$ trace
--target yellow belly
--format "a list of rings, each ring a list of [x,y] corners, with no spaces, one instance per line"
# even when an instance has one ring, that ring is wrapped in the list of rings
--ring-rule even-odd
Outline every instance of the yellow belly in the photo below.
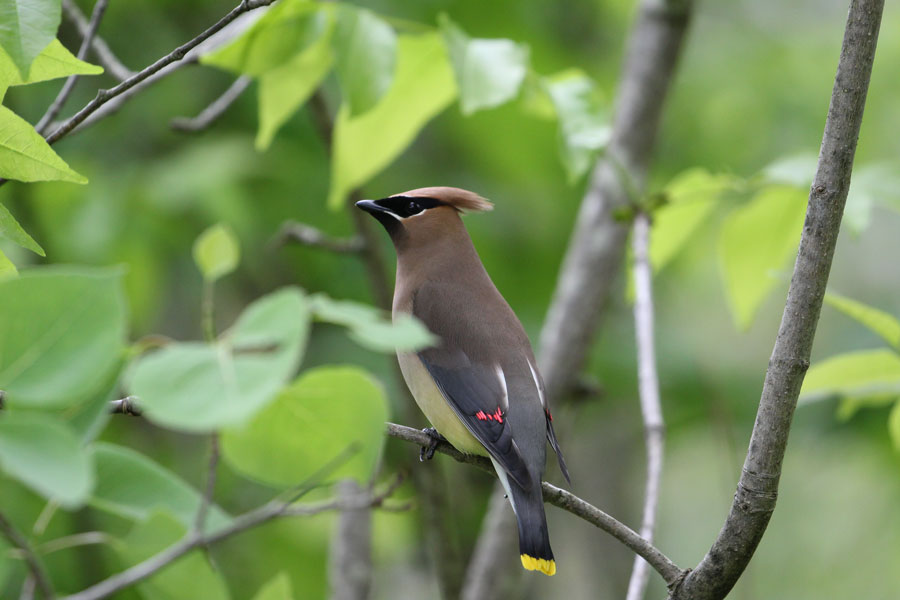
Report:
[[[448,440],[455,448],[465,453],[487,456],[485,449],[469,431],[461,421],[445,399],[429,373],[417,356],[413,353],[398,353],[398,359],[403,376],[416,402],[434,428]]]

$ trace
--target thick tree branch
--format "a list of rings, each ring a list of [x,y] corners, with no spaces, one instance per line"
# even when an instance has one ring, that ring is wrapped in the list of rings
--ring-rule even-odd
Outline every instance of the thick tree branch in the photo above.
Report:
[[[655,355],[654,328],[654,313],[652,289],[652,270],[649,257],[650,237],[650,217],[644,212],[639,212],[635,218],[632,234],[634,261],[635,300],[634,311],[638,365],[639,393],[645,432],[645,441],[647,456],[647,467],[644,503],[640,535],[652,544],[656,518],[663,462],[664,437],[665,433],[660,397]],[[648,562],[636,556],[625,600],[640,600],[644,596],[649,577]]]
[[[628,527],[606,513],[567,491],[545,482],[543,486],[544,500],[592,524],[613,536],[633,551],[647,560],[660,574],[669,586],[675,585],[684,575],[684,571],[650,543]],[[447,442],[440,442],[435,449],[461,462],[472,465],[493,475],[494,470],[490,462],[486,457],[464,454],[460,452]],[[420,430],[387,422],[387,435],[418,445],[428,445],[432,438]]]
[[[127,79],[111,89],[98,91],[98,95],[74,115],[62,124],[51,134],[46,139],[49,145],[64,137],[106,103],[118,97],[161,71],[170,65],[182,60],[192,50],[234,21],[243,14],[254,9],[272,4],[273,0],[243,0],[240,4],[202,33]]]
[[[330,600],[364,600],[369,597],[372,575],[371,539],[371,512],[368,505],[363,504],[357,508],[350,508],[342,510],[338,519],[330,547],[329,568],[329,580],[331,592]],[[353,480],[347,479],[336,484],[338,498],[349,505],[357,503],[360,496],[364,497],[369,494]]]
[[[44,134],[49,125],[59,112],[72,92],[79,75],[71,75],[66,80],[63,87],[48,109],[35,126],[36,131],[40,134]],[[96,0],[88,26],[77,54],[77,59],[84,60],[90,47],[96,35],[107,6],[109,0]]]
[[[94,35],[92,39],[92,48],[101,64],[106,70],[110,74],[119,81],[123,81],[133,76],[134,72],[121,63],[101,37]],[[73,0],[62,0],[62,9],[65,14],[77,27],[81,36],[86,39],[90,28],[90,23]]]
[[[221,95],[194,118],[179,117],[172,120],[169,126],[174,130],[189,133],[194,133],[202,131],[214,124],[243,93],[249,86],[253,79],[248,76],[240,76]]]
[[[743,469],[727,520],[706,556],[671,595],[673,599],[703,600],[724,598],[744,571],[766,529],[775,506],[781,470],[793,414],[809,360],[850,182],[852,167],[874,58],[884,0],[852,0],[847,22],[814,181],[811,188],[807,212],[784,312],[766,374],[758,411]]]
[[[587,357],[600,315],[605,309],[610,292],[623,262],[628,225],[615,219],[616,210],[630,202],[634,193],[642,193],[664,104],[681,50],[691,11],[691,0],[642,0],[629,40],[619,87],[610,145],[594,169],[591,183],[582,202],[540,338],[539,361],[550,403],[558,401],[571,390]],[[511,568],[499,567],[502,555],[494,552],[487,561],[471,562],[466,577],[467,585],[476,590],[493,590],[477,600],[490,600],[501,597],[496,590],[504,586],[498,573],[519,573]],[[514,522],[512,510],[494,513],[504,524],[485,522],[483,530],[510,537]],[[477,545],[496,546],[483,532]],[[505,493],[498,484],[493,492],[496,497]],[[489,556],[477,548],[474,556]]]
[[[642,0],[628,45],[617,97],[611,140],[607,150],[594,169],[592,181],[582,203],[540,339],[540,362],[549,398],[556,400],[563,396],[572,386],[586,359],[599,316],[603,312],[612,286],[621,267],[629,225],[615,219],[615,211],[629,203],[631,194],[642,192],[649,167],[665,100],[676,66],[689,20],[692,3],[688,0]]]
[[[56,597],[52,583],[41,561],[25,536],[8,520],[4,514],[0,512],[0,533],[9,540],[12,545],[21,551],[31,577],[43,596],[45,600],[52,600]]]

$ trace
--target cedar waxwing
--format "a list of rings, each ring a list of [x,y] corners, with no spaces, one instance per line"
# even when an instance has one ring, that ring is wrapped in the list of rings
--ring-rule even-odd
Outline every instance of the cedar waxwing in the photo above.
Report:
[[[397,352],[402,374],[416,402],[436,430],[427,430],[437,440],[441,435],[461,452],[489,457],[505,489],[517,519],[521,560],[524,568],[554,575],[556,567],[549,541],[541,488],[548,439],[556,453],[562,473],[570,479],[555,435],[540,373],[523,327],[486,272],[459,215],[463,212],[492,210],[492,204],[475,193],[452,187],[421,188],[379,200],[362,200],[355,205],[373,215],[388,232],[398,255],[393,315],[412,313],[440,338],[437,346],[414,353]],[[429,459],[434,451],[433,444],[426,454]]]

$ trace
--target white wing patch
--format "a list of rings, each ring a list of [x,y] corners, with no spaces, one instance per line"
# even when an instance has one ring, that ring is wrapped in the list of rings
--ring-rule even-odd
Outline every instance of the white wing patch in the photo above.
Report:
[[[532,364],[530,360],[528,360],[528,365],[534,381],[536,388],[537,388],[542,406],[546,409],[547,406],[543,390],[538,377],[536,370]]]
[[[504,411],[507,411],[509,406],[508,389],[504,373],[500,365],[495,365],[495,370],[499,380],[502,387],[503,394],[502,401],[502,406]]]

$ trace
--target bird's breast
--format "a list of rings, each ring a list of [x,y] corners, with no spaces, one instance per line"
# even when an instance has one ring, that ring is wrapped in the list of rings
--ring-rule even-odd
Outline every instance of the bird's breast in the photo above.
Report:
[[[398,359],[404,379],[417,404],[431,424],[441,434],[456,448],[462,452],[486,456],[487,452],[468,430],[450,406],[437,386],[429,373],[415,353],[398,353]]]

